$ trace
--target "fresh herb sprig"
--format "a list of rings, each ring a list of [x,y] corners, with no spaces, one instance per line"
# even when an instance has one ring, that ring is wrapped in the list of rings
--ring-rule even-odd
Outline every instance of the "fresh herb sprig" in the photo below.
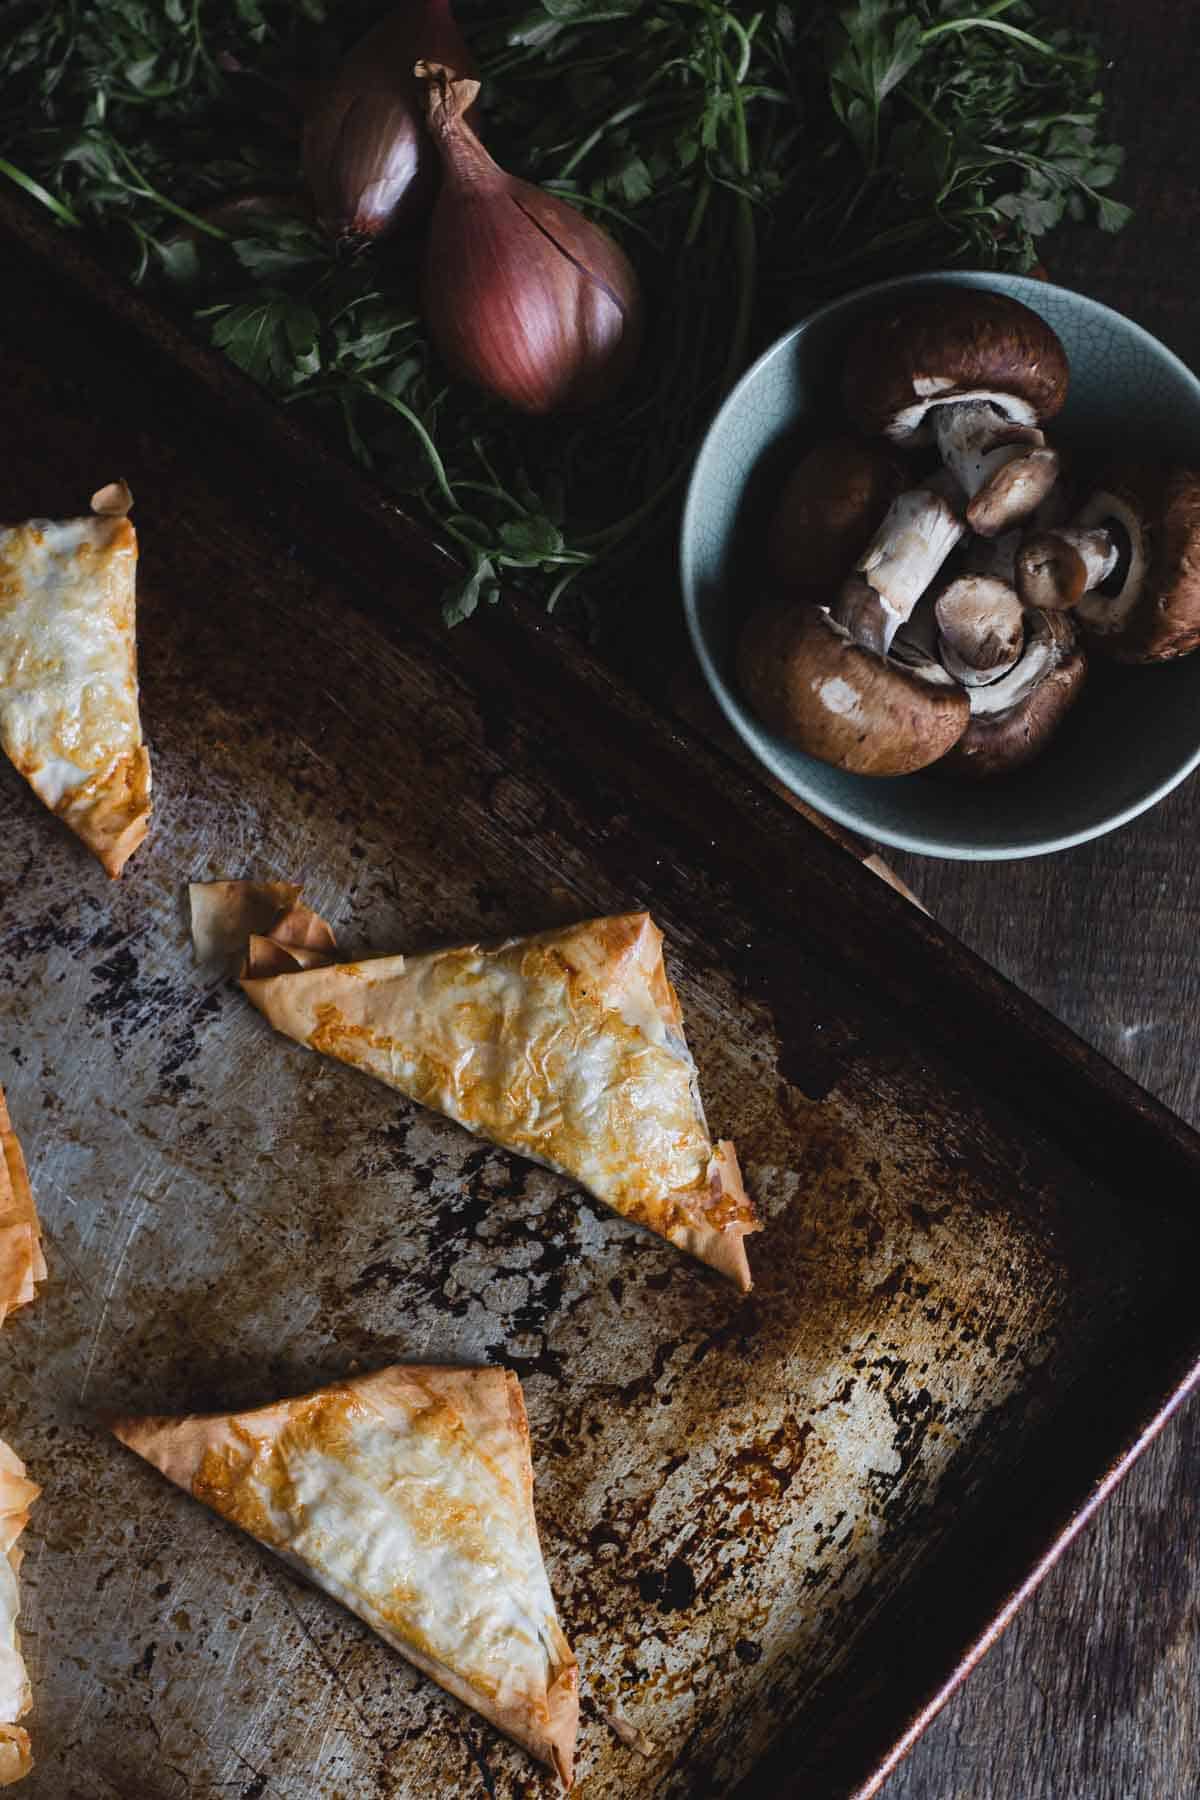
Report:
[[[298,134],[305,89],[386,9],[386,0],[151,0],[59,0],[0,10],[0,170],[67,224],[98,231],[135,279],[168,286],[216,345],[287,404],[305,408],[458,551],[466,572],[444,603],[451,623],[515,584],[554,604],[576,582],[595,599],[670,528],[692,449],[716,401],[761,342],[819,297],[886,273],[939,263],[1029,269],[1040,238],[1067,216],[1117,231],[1128,211],[1109,196],[1122,154],[1102,139],[1098,53],[1071,32],[1044,29],[1028,0],[920,0],[756,7],[713,0],[546,0],[513,8],[462,0],[457,13],[482,65],[488,144],[503,164],[573,200],[624,240],[647,285],[650,332],[636,378],[612,406],[582,419],[524,420],[449,379],[431,352],[421,321],[415,246],[394,243],[347,263],[311,227],[298,191]],[[249,192],[274,196],[271,210],[222,204]]]

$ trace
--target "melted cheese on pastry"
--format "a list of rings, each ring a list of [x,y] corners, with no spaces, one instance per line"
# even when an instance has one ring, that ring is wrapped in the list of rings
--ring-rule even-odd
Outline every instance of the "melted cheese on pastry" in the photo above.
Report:
[[[12,1127],[4,1093],[0,1086],[0,1324],[9,1312],[31,1301],[35,1295],[35,1283],[44,1279],[47,1271],[41,1247],[40,1226],[20,1144]]]
[[[20,1647],[17,1624],[20,1603],[18,1573],[22,1553],[17,1541],[28,1521],[29,1509],[41,1490],[27,1480],[24,1465],[7,1444],[0,1440],[0,1786],[11,1785],[28,1773],[32,1765],[28,1733],[16,1722],[30,1709],[32,1702],[30,1686]]]
[[[127,518],[94,515],[60,522],[37,520],[0,530],[0,745],[43,802],[67,821],[115,873],[143,834],[148,813],[149,767],[140,727],[135,642],[136,533]],[[136,842],[123,841],[133,830]]]
[[[730,1145],[714,1145],[708,1133],[678,1004],[663,967],[661,934],[645,913],[594,921],[485,948],[472,945],[418,957],[393,956],[242,980],[247,992],[275,1026],[311,1047],[362,1069],[469,1128],[579,1181],[602,1201],[720,1268],[745,1288],[751,1284],[741,1237],[758,1226]]]
[[[505,1371],[396,1367],[275,1406],[214,1419],[121,1421],[116,1435],[215,1511],[248,1531],[358,1614],[395,1648],[568,1776],[577,1705],[576,1665],[557,1622],[534,1521],[527,1427],[518,1381]]]

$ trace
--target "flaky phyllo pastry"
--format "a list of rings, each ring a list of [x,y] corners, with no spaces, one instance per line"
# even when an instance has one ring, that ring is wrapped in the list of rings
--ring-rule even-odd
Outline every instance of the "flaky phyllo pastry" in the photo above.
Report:
[[[279,1032],[373,1075],[468,1128],[572,1178],[622,1215],[655,1231],[749,1290],[751,1277],[742,1239],[759,1226],[731,1143],[710,1140],[678,1000],[664,969],[661,933],[645,912],[599,919],[485,947],[475,943],[414,957],[395,955],[341,963],[315,941],[312,913],[291,903],[277,928],[251,930],[241,986]],[[245,915],[251,895],[202,901],[212,936],[211,912]]]
[[[336,1597],[431,1678],[558,1772],[569,1786],[578,1718],[578,1665],[558,1624],[542,1558],[534,1513],[528,1425],[519,1380],[504,1370],[397,1365],[304,1396],[247,1412],[201,1417],[119,1419],[113,1427],[118,1438],[190,1494],[260,1540],[306,1577]]]
[[[258,882],[233,880],[189,884],[192,940],[197,960],[204,967],[236,972],[244,966],[251,944],[260,975],[328,964],[333,958],[336,940],[330,925],[300,901],[301,885],[282,881]]]
[[[35,1297],[35,1284],[45,1278],[47,1272],[41,1246],[40,1226],[20,1144],[14,1132],[3,1090],[0,1086],[0,1324],[9,1312],[30,1302]]]
[[[127,516],[132,500],[126,485],[115,482],[93,496],[91,515],[62,521],[33,520],[0,530],[0,746],[40,799],[73,830],[114,878],[146,835],[150,813],[150,762],[142,737],[138,701],[135,624],[136,533]]]
[[[27,1479],[24,1465],[7,1444],[0,1440],[0,1787],[11,1785],[28,1773],[32,1765],[29,1734],[16,1722],[29,1711],[32,1703],[30,1686],[20,1647],[17,1624],[20,1603],[18,1577],[22,1553],[17,1541],[29,1520],[29,1509],[41,1490]]]

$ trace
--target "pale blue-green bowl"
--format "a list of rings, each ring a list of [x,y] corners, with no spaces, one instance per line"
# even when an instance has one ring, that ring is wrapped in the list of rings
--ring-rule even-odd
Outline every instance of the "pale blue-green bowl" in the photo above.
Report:
[[[690,480],[682,527],[681,575],[688,628],[706,678],[731,724],[770,772],[822,813],[878,841],[922,854],[973,860],[1016,858],[1062,849],[1113,830],[1152,806],[1200,764],[1200,654],[1164,666],[1119,668],[1094,659],[1088,687],[1060,737],[1031,768],[989,783],[958,785],[927,772],[889,780],[851,775],[810,758],[761,725],[740,696],[732,662],[737,630],[761,594],[764,528],[784,473],[800,448],[820,434],[844,428],[837,392],[844,351],[853,328],[894,297],[952,285],[989,288],[1012,295],[1043,315],[1063,339],[1072,368],[1068,402],[1054,429],[1059,440],[1085,449],[1200,463],[1200,381],[1169,350],[1132,321],[1083,295],[1038,280],[973,271],[898,278],[859,291],[817,311],[774,344],[736,385],[710,426]]]

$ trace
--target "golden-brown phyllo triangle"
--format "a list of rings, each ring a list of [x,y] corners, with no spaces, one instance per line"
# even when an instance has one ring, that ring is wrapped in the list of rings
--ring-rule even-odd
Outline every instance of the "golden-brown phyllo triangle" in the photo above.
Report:
[[[752,1283],[743,1238],[760,1227],[731,1144],[710,1139],[677,997],[664,968],[661,933],[646,912],[587,921],[486,947],[474,943],[413,957],[393,955],[337,964],[330,946],[308,950],[306,967],[273,930],[251,937],[241,986],[275,1028],[309,1047],[351,1064],[472,1130],[572,1178],[615,1211],[659,1234],[748,1290]]]
[[[20,1600],[18,1574],[23,1552],[17,1542],[28,1521],[30,1508],[41,1490],[27,1479],[24,1465],[7,1444],[0,1440],[0,1787],[11,1785],[30,1772],[32,1761],[29,1734],[16,1722],[31,1709],[32,1696],[17,1629]]]
[[[95,494],[90,515],[63,521],[32,520],[0,530],[0,746],[40,799],[68,825],[115,878],[146,835],[150,813],[151,764],[142,737],[138,700],[135,603],[137,538],[127,514],[133,502],[125,483],[114,483]]]
[[[35,1297],[35,1284],[45,1278],[47,1272],[41,1245],[40,1226],[20,1144],[13,1128],[4,1093],[0,1086],[0,1323],[15,1309],[28,1303]]]
[[[432,1679],[570,1781],[578,1717],[578,1669],[557,1619],[535,1525],[527,1418],[518,1378],[502,1369],[396,1365],[288,1401],[229,1415],[118,1419],[114,1434],[184,1490],[279,1554],[290,1566],[337,1598]]]

